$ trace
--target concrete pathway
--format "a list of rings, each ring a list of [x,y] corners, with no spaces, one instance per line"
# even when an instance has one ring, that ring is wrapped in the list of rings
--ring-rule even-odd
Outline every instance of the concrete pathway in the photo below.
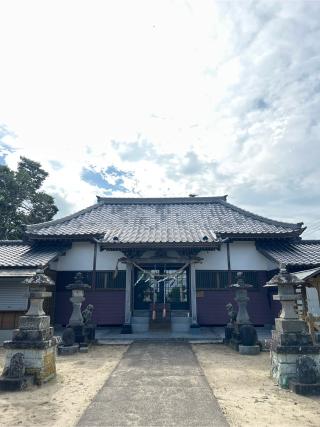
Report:
[[[119,364],[83,415],[77,426],[195,426],[199,427],[212,426],[224,427],[228,424],[209,386],[190,345],[184,342],[134,342],[125,354]]]

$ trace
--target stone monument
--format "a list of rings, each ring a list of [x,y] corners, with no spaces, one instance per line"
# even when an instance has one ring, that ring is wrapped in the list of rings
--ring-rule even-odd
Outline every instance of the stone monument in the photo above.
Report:
[[[300,286],[304,286],[304,282],[298,279],[295,274],[287,272],[285,265],[281,265],[279,274],[275,275],[265,286],[267,287],[278,286],[278,294],[273,297],[276,300],[280,301],[282,308],[279,318],[275,318],[275,330],[272,331],[272,337],[270,345],[271,359],[271,375],[282,388],[288,388],[291,380],[303,385],[301,372],[309,366],[311,370],[315,367],[319,372],[320,358],[320,346],[314,344],[305,321],[299,318],[296,306],[296,302],[299,297],[295,292],[295,287]],[[304,359],[300,360],[301,356],[307,356],[315,362],[307,365]],[[295,389],[293,384],[292,389]]]
[[[260,348],[257,337],[257,333],[254,327],[251,323],[247,309],[247,303],[249,299],[247,291],[253,286],[244,282],[242,272],[237,272],[237,282],[229,286],[235,290],[235,300],[238,305],[238,309],[231,336],[230,344],[234,349],[238,350],[240,354],[249,355],[255,355],[260,352]]]
[[[54,283],[42,270],[38,269],[33,277],[29,278],[24,281],[29,287],[30,299],[30,303],[28,312],[19,318],[19,329],[13,331],[12,341],[4,341],[4,347],[6,351],[5,365],[1,381],[1,389],[8,389],[5,384],[11,377],[11,385],[15,382],[18,389],[23,389],[28,379],[32,378],[34,383],[39,385],[53,378],[56,374],[56,350],[57,340],[53,335],[53,329],[50,325],[50,317],[46,315],[43,309],[43,304],[44,298],[51,297],[52,293],[45,289],[54,285]]]

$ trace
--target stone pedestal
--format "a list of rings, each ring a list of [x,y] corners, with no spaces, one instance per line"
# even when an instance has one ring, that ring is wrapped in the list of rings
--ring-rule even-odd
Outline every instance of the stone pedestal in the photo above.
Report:
[[[265,286],[278,286],[278,295],[274,295],[274,299],[280,301],[282,308],[280,317],[275,320],[275,330],[272,331],[272,338],[270,344],[271,368],[271,375],[277,382],[280,387],[284,388],[288,388],[290,384],[301,384],[297,386],[292,385],[292,389],[297,391],[304,389],[300,387],[304,380],[297,382],[297,363],[298,359],[305,355],[310,357],[320,369],[320,346],[313,344],[312,338],[308,331],[306,322],[299,318],[296,308],[296,301],[298,297],[295,293],[295,287],[305,285],[293,274],[287,272],[284,266],[282,266],[279,274],[273,277]]]
[[[272,331],[272,337],[270,346],[271,364],[271,375],[282,388],[289,388],[289,381],[296,378],[297,364],[298,357],[305,355],[311,356],[320,368],[320,346],[316,346],[313,344],[311,335],[307,331],[307,324],[303,321],[298,319],[287,320],[278,318],[276,321],[276,330]]]
[[[78,352],[79,350],[79,346],[78,344],[74,344],[70,346],[59,345],[58,348],[58,355],[64,356],[65,355],[72,355]]]
[[[30,287],[30,307],[27,313],[19,318],[19,328],[13,332],[12,341],[4,341],[4,347],[6,351],[5,365],[2,377],[5,379],[12,368],[13,361],[19,356],[21,365],[23,365],[23,369],[24,375],[19,379],[32,377],[35,384],[40,385],[54,377],[56,374],[56,352],[57,340],[53,335],[53,329],[50,325],[50,317],[45,315],[42,307],[44,298],[51,296],[51,292],[47,292],[45,287],[54,284],[41,270],[37,270],[36,275],[30,279],[25,281]],[[23,380],[21,385],[23,388]]]
[[[35,383],[39,385],[49,380],[55,376],[56,372],[56,349],[57,341],[53,334],[53,329],[50,325],[50,317],[45,315],[38,316],[34,315],[26,315],[19,318],[19,329],[13,331],[13,336],[11,341],[4,341],[4,348],[7,349],[5,364],[5,369],[10,366],[10,361],[13,355],[18,352],[24,354],[25,371],[26,375],[33,375]]]
[[[225,335],[224,342],[225,344],[229,344],[230,340],[231,341],[234,329],[233,325],[229,324],[225,327]]]
[[[315,383],[313,384],[309,384],[299,383],[298,381],[294,380],[290,379],[292,380],[289,380],[289,389],[294,392],[301,395],[320,395],[320,382]]]
[[[239,353],[243,355],[256,355],[260,353],[260,346],[258,345],[253,345],[249,346],[241,345],[240,343],[239,348]]]

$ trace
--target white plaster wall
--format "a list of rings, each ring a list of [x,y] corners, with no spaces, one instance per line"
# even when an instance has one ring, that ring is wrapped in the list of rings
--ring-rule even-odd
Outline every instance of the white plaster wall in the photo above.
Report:
[[[239,241],[237,242],[230,243],[230,258],[231,270],[272,270],[278,266],[264,256],[256,249],[254,241]],[[196,264],[196,270],[228,270],[227,251],[227,244],[222,244],[221,251],[201,251],[199,255],[203,259],[202,263]]]
[[[256,249],[254,241],[239,241],[230,243],[230,254],[231,270],[271,270],[278,267],[276,264],[269,260]],[[92,270],[93,266],[94,244],[89,242],[74,242],[71,249],[67,251],[65,256],[60,256],[57,262],[53,262],[49,265],[52,270],[63,271],[69,271]],[[202,263],[196,264],[196,269],[203,270],[228,270],[227,253],[227,244],[222,244],[220,251],[201,251],[199,255],[203,259]],[[118,259],[125,255],[119,251],[101,251],[98,245],[97,252],[96,270],[115,270]],[[122,270],[127,269],[125,264],[119,263],[118,268]]]
[[[271,261],[263,255],[256,249],[254,241],[237,241],[230,244],[230,256],[231,270],[270,270],[278,268],[277,264]]]
[[[194,267],[198,270],[228,270],[227,253],[227,245],[223,243],[219,252],[218,250],[212,251],[201,251],[198,256],[204,259],[203,260],[202,263],[197,263]]]
[[[308,311],[315,316],[320,316],[320,311],[319,298],[318,293],[316,289],[311,287],[307,287],[306,289],[307,301],[308,307]]]
[[[50,264],[50,268],[59,271],[71,271],[92,270],[93,266],[93,262],[94,244],[89,242],[74,242],[69,250],[66,251],[66,255],[59,257],[58,262]]]
[[[124,257],[123,253],[119,251],[104,251],[106,250],[100,251],[100,249],[98,245],[97,251],[96,270],[115,270],[117,263],[118,259]],[[126,268],[126,264],[120,263],[118,265],[118,269],[121,270],[125,270]]]
[[[60,256],[57,262],[51,262],[49,267],[53,270],[60,271],[70,271],[93,270],[94,244],[89,242],[74,242],[69,250],[67,250],[66,255]],[[117,260],[125,255],[119,251],[100,251],[99,244],[97,248],[96,270],[113,270],[116,268]],[[118,267],[121,271],[126,269],[125,264],[119,263]]]

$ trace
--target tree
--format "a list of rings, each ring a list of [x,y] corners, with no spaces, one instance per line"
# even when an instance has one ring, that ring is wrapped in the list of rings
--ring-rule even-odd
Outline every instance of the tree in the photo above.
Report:
[[[42,169],[40,163],[36,162],[24,157],[20,157],[20,161],[18,165],[17,171],[11,170],[8,166],[0,165],[0,238],[5,240],[22,238],[24,230],[24,225],[47,221],[51,220],[58,210],[55,205],[53,197],[40,190],[42,184],[48,175],[46,171]]]

